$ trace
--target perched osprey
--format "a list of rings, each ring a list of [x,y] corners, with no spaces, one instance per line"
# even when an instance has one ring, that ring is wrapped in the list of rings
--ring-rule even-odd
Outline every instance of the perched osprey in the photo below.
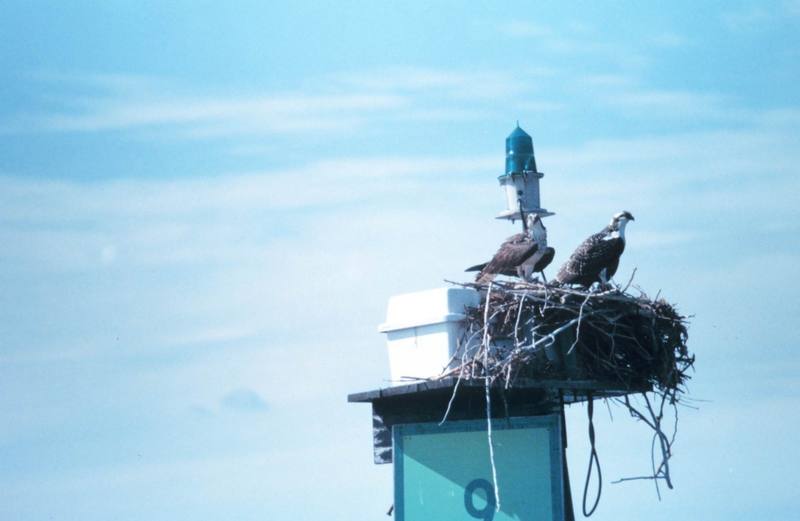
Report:
[[[517,276],[525,280],[529,280],[534,272],[541,272],[552,260],[555,252],[553,248],[547,246],[547,232],[538,214],[530,214],[526,220],[527,226],[525,232],[516,234],[510,237],[503,242],[491,261],[471,267],[464,271],[480,271],[476,277],[477,282],[489,282],[497,275]]]
[[[561,284],[578,284],[587,288],[595,282],[606,284],[614,275],[618,267],[620,257],[625,247],[625,228],[628,222],[635,219],[627,210],[614,215],[609,225],[600,232],[589,237],[581,244],[559,270],[556,279]]]

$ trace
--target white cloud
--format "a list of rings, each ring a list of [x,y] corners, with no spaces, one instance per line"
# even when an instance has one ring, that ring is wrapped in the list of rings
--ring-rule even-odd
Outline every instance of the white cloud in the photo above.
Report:
[[[756,121],[765,127],[772,128],[788,127],[787,130],[791,127],[797,128],[800,127],[800,108],[783,108],[781,109],[773,109],[761,111],[755,116]]]
[[[601,87],[609,87],[614,88],[625,87],[629,87],[635,84],[635,80],[630,75],[620,74],[604,73],[606,74],[595,74],[585,75],[581,77],[581,82],[591,85]]]
[[[516,106],[522,110],[534,112],[553,112],[562,111],[568,108],[566,104],[547,101],[529,101],[520,103]]]
[[[530,38],[535,37],[540,38],[552,36],[552,29],[529,21],[519,20],[514,20],[500,25],[500,31],[509,36],[517,38]]]
[[[615,112],[623,111],[627,115],[637,115],[651,121],[655,118],[701,122],[706,125],[722,122],[751,122],[757,113],[738,108],[734,99],[716,92],[703,92],[688,90],[660,89],[645,85],[632,76],[624,74],[594,74],[582,76],[577,85],[588,85],[592,88],[586,92],[591,98],[592,103],[601,103]]]
[[[137,340],[119,345],[119,349],[133,349],[137,342],[168,350],[259,342],[275,327],[281,335],[295,327],[300,316],[273,320],[284,309],[302,310],[312,302],[325,302],[330,312],[312,322],[311,329],[322,331],[332,323],[369,317],[367,328],[380,320],[382,297],[371,303],[369,312],[360,309],[360,301],[336,302],[337,297],[364,283],[384,297],[409,285],[415,290],[441,284],[443,278],[458,279],[463,268],[492,254],[498,241],[510,233],[508,225],[491,219],[504,204],[495,182],[496,156],[356,158],[318,161],[295,169],[186,180],[136,180],[77,183],[0,178],[0,215],[7,224],[0,230],[3,265],[24,277],[35,276],[54,291],[80,292],[79,277],[102,273],[93,292],[83,294],[83,307],[62,309],[62,302],[41,303],[41,314],[84,313],[109,306],[117,311],[113,336],[103,329],[93,332],[93,323],[77,319],[73,326],[84,332],[84,343],[59,346],[64,357],[93,356],[107,348],[109,336]],[[718,231],[728,222],[742,222],[746,229],[758,225],[759,236],[796,220],[798,146],[796,136],[757,128],[750,131],[694,133],[674,136],[592,141],[576,147],[538,148],[539,164],[548,172],[542,183],[544,204],[559,215],[547,221],[558,262],[584,237],[604,225],[612,213],[625,208],[637,216],[626,258],[636,263],[658,245],[679,251],[682,244],[715,244],[718,248],[738,238]],[[48,345],[44,331],[25,340],[29,345]],[[298,178],[309,181],[301,194],[291,190]],[[159,327],[142,327],[157,316]],[[31,350],[28,357],[42,359],[41,351]]]
[[[163,343],[168,346],[183,346],[223,344],[230,344],[251,339],[256,338],[263,332],[258,329],[245,327],[228,326],[226,327],[211,327],[201,328],[193,327],[185,334],[163,339]]]
[[[58,92],[46,111],[17,113],[6,120],[4,133],[39,132],[102,133],[112,131],[181,139],[235,138],[228,148],[233,155],[265,155],[276,149],[263,141],[264,136],[292,136],[304,132],[311,136],[348,135],[374,125],[396,125],[448,121],[473,122],[492,119],[500,112],[512,110],[541,114],[563,112],[586,105],[602,111],[670,123],[689,123],[700,127],[736,123],[751,123],[768,112],[742,109],[735,98],[720,93],[670,89],[649,85],[630,72],[609,72],[620,68],[605,67],[605,72],[574,72],[565,68],[553,68],[546,64],[539,66],[521,66],[512,70],[484,68],[469,69],[395,66],[330,75],[299,92],[209,93],[190,85],[176,86],[166,79],[133,77],[123,75],[72,77],[65,79],[79,91]],[[567,29],[576,35],[562,41],[556,36],[547,44],[565,52],[606,54],[622,61],[626,53],[607,43],[591,43],[591,29]],[[774,108],[772,117],[777,118],[792,108]],[[241,141],[246,135],[260,139],[258,145]]]
[[[4,133],[37,132],[89,132],[163,130],[177,137],[199,139],[226,136],[296,134],[300,132],[324,133],[353,131],[378,121],[440,121],[476,119],[493,112],[497,99],[514,99],[530,89],[530,84],[503,70],[463,70],[409,67],[389,67],[380,69],[334,75],[319,79],[315,86],[299,92],[209,93],[190,85],[178,86],[166,79],[121,75],[75,75],[39,74],[32,77],[56,93],[50,96],[46,111],[18,113],[6,121],[2,129]],[[534,69],[527,69],[522,73],[527,77],[542,73]]]
[[[237,388],[225,394],[220,401],[220,405],[225,409],[235,412],[256,413],[268,410],[268,405],[260,395],[251,389],[245,388]]]
[[[370,112],[391,110],[403,107],[405,102],[401,97],[389,95],[299,95],[283,96],[279,95],[237,99],[211,98],[136,99],[102,100],[92,104],[77,112],[56,114],[40,118],[39,123],[45,130],[60,131],[81,131],[88,132],[158,126],[190,126],[194,132],[206,135],[215,134],[261,132],[275,133],[314,130],[348,129],[357,126],[361,117]]]
[[[105,264],[111,264],[116,260],[117,256],[117,250],[115,246],[111,245],[107,245],[102,248],[100,253],[101,261]]]
[[[629,108],[641,109],[651,114],[653,110],[658,110],[675,113],[677,117],[695,116],[699,113],[716,114],[720,112],[721,99],[719,95],[682,91],[639,89],[628,89],[614,94],[608,93],[603,96],[608,103]]]
[[[75,72],[69,73],[50,70],[41,70],[27,73],[25,76],[46,86],[67,87],[71,89],[79,89],[94,93],[123,92],[133,96],[141,96],[144,92],[153,95],[176,87],[164,78],[158,78],[153,76],[125,73],[105,73],[89,72],[79,73]],[[91,99],[87,95],[86,100]]]
[[[735,31],[753,29],[761,26],[772,19],[772,15],[768,11],[761,7],[747,7],[742,9],[732,10],[721,14],[721,19],[724,25],[730,30]]]
[[[126,231],[133,236],[154,224],[167,240],[173,240],[187,230],[181,220],[204,214],[238,220],[244,211],[268,210],[272,211],[314,207],[319,205],[348,202],[421,188],[426,183],[446,178],[494,171],[498,161],[497,157],[480,155],[459,157],[432,156],[380,157],[346,157],[317,161],[291,169],[182,180],[112,180],[94,183],[73,183],[57,181],[29,181],[18,178],[0,177],[0,200],[4,217],[18,221],[64,223],[94,218],[135,219],[136,224]],[[293,190],[299,180],[307,181],[301,191]]]
[[[334,76],[334,80],[359,91],[395,93],[399,92],[421,94],[438,98],[464,101],[486,101],[512,97],[526,91],[528,86],[518,81],[515,73],[498,69],[480,69],[466,70],[411,67],[390,67],[388,68],[342,74]]]
[[[546,26],[530,20],[514,20],[498,24],[494,27],[496,32],[510,38],[528,43],[534,48],[539,48],[547,52],[568,55],[581,55],[599,57],[610,62],[626,67],[640,67],[649,60],[644,55],[628,46],[622,45],[608,39],[606,35],[601,35],[592,25],[578,21],[571,21],[564,24],[560,27]]]
[[[800,0],[785,0],[783,3],[784,10],[791,16],[800,16]]]
[[[665,48],[678,48],[685,47],[691,43],[690,39],[684,35],[672,32],[662,32],[651,37],[651,41],[657,46]]]

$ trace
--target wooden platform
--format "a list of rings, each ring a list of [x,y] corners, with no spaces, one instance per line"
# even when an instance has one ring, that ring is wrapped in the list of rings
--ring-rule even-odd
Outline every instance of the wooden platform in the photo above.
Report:
[[[350,394],[347,401],[354,403],[371,403],[373,415],[373,443],[375,464],[392,463],[391,428],[397,424],[441,422],[452,398],[448,420],[468,420],[486,418],[485,382],[480,379],[463,380],[459,382],[456,376],[439,380],[422,381],[369,391]],[[607,398],[650,390],[648,385],[644,384],[623,388],[619,384],[584,380],[543,380],[517,379],[509,389],[500,384],[490,387],[491,417],[499,420],[510,417],[534,416],[560,412],[562,405],[583,402],[590,395],[595,398]]]

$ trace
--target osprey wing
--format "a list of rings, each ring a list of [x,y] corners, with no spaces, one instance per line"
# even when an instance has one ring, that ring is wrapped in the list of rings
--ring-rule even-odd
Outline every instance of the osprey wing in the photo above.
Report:
[[[487,263],[489,262],[483,262],[485,263],[478,264],[465,269],[465,272],[479,271],[486,267]]]
[[[507,238],[501,245],[501,249],[506,245],[510,244],[514,244],[525,243],[530,242],[530,238],[524,233],[517,233]]]
[[[553,247],[547,247],[543,254],[533,267],[533,272],[542,272],[552,261],[554,257],[555,251]]]
[[[532,241],[523,234],[518,234],[511,237],[502,244],[494,256],[481,270],[476,279],[481,282],[490,280],[499,274],[516,275],[516,268],[537,251],[538,247],[536,243]]]
[[[507,238],[501,245],[498,252],[504,249],[505,247],[530,241],[530,239],[523,233],[518,233]],[[480,271],[484,269],[491,261],[487,261],[470,267],[464,270],[467,272],[476,271]]]

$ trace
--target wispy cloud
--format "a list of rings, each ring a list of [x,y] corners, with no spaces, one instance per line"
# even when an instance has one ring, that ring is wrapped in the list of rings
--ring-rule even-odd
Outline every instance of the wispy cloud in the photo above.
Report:
[[[297,209],[355,201],[366,196],[375,197],[420,187],[429,181],[428,174],[439,179],[483,172],[493,172],[499,160],[493,156],[423,156],[345,157],[310,162],[295,168],[184,180],[165,179],[157,180],[115,180],[85,184],[55,181],[28,182],[18,178],[0,176],[0,201],[4,203],[3,214],[8,219],[37,222],[59,220],[62,224],[85,219],[89,215],[111,219],[139,218],[139,226],[154,218],[192,218],[201,215],[220,215],[234,208],[238,212],[267,209],[271,211]],[[160,222],[170,239],[183,231],[175,222]],[[295,185],[297,179],[314,179],[301,194],[286,189]]]
[[[771,20],[772,16],[769,11],[761,7],[756,6],[752,6],[741,9],[731,10],[720,15],[723,23],[727,28],[734,31],[750,29],[756,28]]]
[[[226,326],[228,327],[214,327],[202,329],[194,327],[189,330],[186,334],[164,339],[164,344],[172,346],[182,346],[213,345],[229,344],[243,341],[247,339],[258,338],[261,332],[257,329],[242,327]]]
[[[606,74],[585,75],[580,77],[579,84],[593,87],[587,92],[594,103],[601,103],[606,107],[618,113],[623,112],[627,115],[637,115],[652,120],[656,118],[662,120],[689,119],[708,125],[734,121],[751,121],[757,117],[758,113],[738,106],[735,99],[717,92],[656,88],[646,85],[631,74]]]
[[[494,186],[497,156],[461,156],[354,157],[317,161],[296,168],[185,180],[114,180],[97,183],[76,183],[0,178],[0,201],[5,225],[0,232],[4,248],[0,257],[4,262],[64,271],[141,266],[176,266],[248,262],[268,264],[274,262],[274,249],[291,241],[301,223],[309,224],[319,215],[339,214],[347,206],[353,219],[375,205],[389,205],[396,211],[402,197],[414,198],[417,205],[438,205],[437,186],[445,186],[450,202],[456,193],[463,198]],[[723,208],[735,195],[745,207],[752,207],[779,183],[794,183],[792,173],[800,160],[793,152],[798,140],[770,121],[746,131],[695,132],[678,135],[590,141],[578,147],[539,149],[539,162],[548,173],[543,182],[543,191],[557,198],[547,204],[557,211],[572,213],[584,197],[602,195],[623,205],[627,193],[635,192],[637,202],[656,205],[666,191],[689,189],[683,200],[698,194],[697,204],[707,208]],[[311,180],[301,194],[289,189],[299,179]],[[796,126],[794,113],[776,115],[785,125]],[[320,236],[336,235],[335,229],[325,229]],[[713,188],[716,197],[700,201]],[[236,248],[230,248],[230,238],[238,238]],[[776,219],[786,217],[776,210],[771,213]],[[221,329],[224,335],[241,330]],[[757,180],[772,179],[761,186]]]
[[[785,0],[783,3],[783,7],[786,13],[792,16],[800,16],[800,0]]]
[[[534,67],[524,66],[513,70],[416,67],[390,67],[333,74],[319,80],[319,86],[294,92],[210,93],[191,85],[179,86],[167,79],[120,75],[45,75],[35,80],[47,82],[54,94],[51,100],[37,108],[28,107],[9,117],[3,132],[118,133],[186,139],[233,138],[228,145],[232,155],[265,154],[264,137],[308,135],[323,138],[332,134],[346,136],[377,125],[395,125],[455,121],[473,122],[493,119],[500,112],[519,111],[536,114],[569,112],[571,108],[586,106],[594,110],[674,123],[689,119],[697,125],[712,125],[755,118],[756,113],[742,108],[734,97],[717,92],[659,87],[646,83],[634,73],[609,68],[593,74],[545,65]],[[591,29],[572,30],[576,41],[549,44],[578,52]],[[515,22],[517,32],[532,32],[525,22]],[[664,38],[677,45],[681,39],[672,33]],[[602,51],[617,57],[619,51],[609,48]],[[263,142],[257,145],[247,142],[249,136]]]
[[[499,30],[508,36],[516,38],[520,38],[549,37],[553,34],[553,30],[549,27],[529,21],[521,20],[513,20],[500,25]]]
[[[731,116],[732,114],[726,110],[723,97],[719,95],[686,91],[643,89],[632,88],[618,92],[600,94],[606,103],[625,109],[641,111],[652,118],[656,110],[661,117],[668,115],[681,118],[703,116],[708,117]]]
[[[308,130],[328,130],[353,128],[363,122],[363,117],[370,112],[393,110],[404,106],[405,102],[400,96],[363,94],[359,95],[307,95],[268,96],[230,100],[218,98],[139,100],[131,99],[105,100],[90,104],[79,111],[46,116],[35,121],[46,130],[91,132],[107,130],[123,130],[142,127],[172,126],[193,128],[194,132],[206,135],[215,134],[259,132],[275,133],[296,132]]]
[[[42,107],[13,115],[3,126],[4,133],[35,132],[89,132],[166,130],[177,136],[205,139],[222,136],[263,135],[291,135],[303,132],[320,134],[332,131],[346,132],[365,127],[378,121],[444,121],[482,118],[494,111],[497,99],[512,99],[529,90],[529,84],[507,72],[499,70],[462,70],[408,67],[388,67],[380,69],[338,74],[319,79],[319,87],[288,93],[278,92],[234,93],[228,94],[206,93],[189,85],[180,86],[166,79],[123,75],[96,75],[35,74],[30,77],[53,93]],[[523,73],[528,77],[538,72],[530,68]]]
[[[548,101],[531,101],[527,102],[522,102],[517,105],[519,109],[536,113],[539,112],[553,112],[565,110],[568,106],[563,103],[552,102]]]
[[[153,95],[176,88],[174,83],[165,78],[130,73],[68,72],[49,70],[38,70],[25,73],[23,77],[36,82],[41,86],[57,87],[72,92],[87,92],[105,94],[110,92],[121,93],[126,93],[133,96],[139,96],[145,93]]]
[[[79,183],[0,178],[0,214],[5,224],[0,231],[0,263],[19,277],[36,276],[51,288],[54,280],[67,294],[80,290],[82,277],[97,273],[100,293],[84,293],[82,308],[59,302],[41,304],[42,314],[81,314],[103,302],[102,291],[109,291],[119,313],[113,337],[78,318],[72,326],[85,332],[85,343],[63,346],[66,356],[94,356],[122,331],[121,352],[130,346],[130,335],[147,344],[177,351],[208,346],[260,343],[269,336],[264,316],[279,316],[287,309],[304,310],[313,296],[296,290],[296,281],[318,281],[312,301],[334,299],[353,285],[367,284],[388,294],[406,284],[415,287],[439,284],[442,278],[463,276],[461,268],[492,254],[497,241],[509,232],[504,225],[472,214],[495,215],[502,205],[494,177],[498,159],[494,156],[433,157],[357,157],[313,162],[295,169],[186,180],[134,180]],[[559,214],[548,225],[560,259],[586,234],[605,224],[612,212],[627,208],[639,217],[631,236],[642,241],[627,254],[633,259],[649,246],[737,239],[713,232],[721,223],[742,220],[757,212],[761,240],[769,241],[798,215],[792,198],[799,188],[794,173],[799,162],[797,137],[783,131],[757,126],[749,131],[695,133],[632,139],[594,140],[579,146],[538,149],[540,166],[548,172],[542,183],[546,206]],[[324,323],[345,320],[364,312],[356,305],[329,307]],[[299,317],[268,322],[280,331],[289,330]],[[289,189],[298,178],[312,180],[301,195]],[[24,338],[26,346],[47,343],[44,332]],[[165,317],[159,327],[142,327],[153,314]],[[404,266],[387,279],[381,267]],[[28,356],[41,358],[41,353],[33,349]],[[445,243],[448,255],[440,255]]]
[[[580,81],[593,86],[611,88],[625,87],[626,88],[630,87],[636,84],[636,79],[629,75],[620,73],[604,73],[602,74],[590,74],[581,76]]]
[[[651,37],[651,42],[659,47],[673,49],[685,47],[691,43],[691,39],[684,35],[673,32],[662,32]]]
[[[235,412],[256,413],[268,410],[268,406],[266,402],[259,394],[251,389],[243,388],[239,388],[231,391],[224,395],[220,401],[221,408]]]
[[[495,31],[500,34],[512,39],[520,39],[529,42],[532,46],[539,47],[551,53],[567,55],[578,55],[599,56],[610,62],[630,67],[639,67],[648,61],[647,57],[639,51],[627,46],[616,43],[605,35],[601,35],[592,25],[577,21],[569,22],[558,27],[546,25],[528,20],[512,20],[495,25]]]
[[[443,69],[416,67],[390,67],[380,69],[335,75],[334,79],[344,85],[370,92],[424,92],[435,97],[442,96],[463,101],[471,100],[478,101],[511,97],[525,91],[527,87],[518,81],[514,73],[498,69],[471,70]]]

